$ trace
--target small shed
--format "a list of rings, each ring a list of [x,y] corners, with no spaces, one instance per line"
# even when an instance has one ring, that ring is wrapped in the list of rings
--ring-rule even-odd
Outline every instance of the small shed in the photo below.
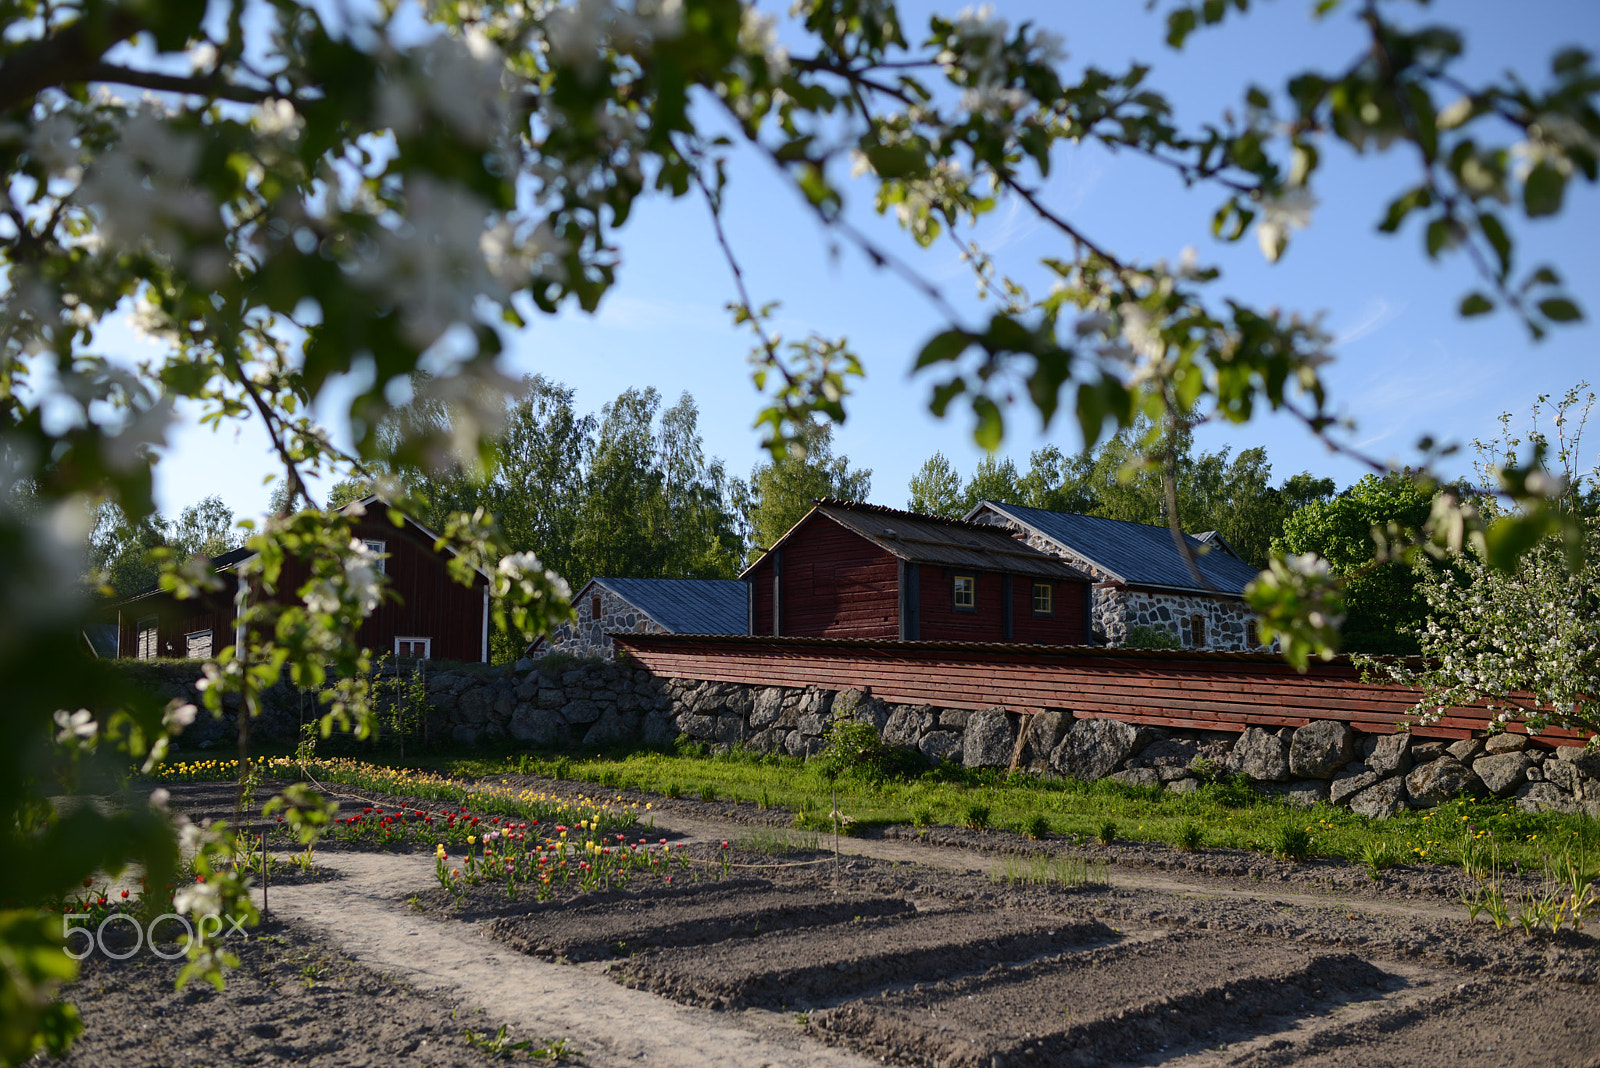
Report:
[[[552,651],[580,657],[614,658],[613,633],[638,633],[741,635],[747,633],[749,587],[739,580],[623,578],[605,577],[591,579],[572,600],[576,618],[547,638],[539,638],[528,647],[527,656],[537,657]]]
[[[751,588],[751,635],[902,640],[1004,642],[1075,645],[1089,641],[1089,577],[1069,563],[1026,544],[1001,527],[824,498],[741,576]]]

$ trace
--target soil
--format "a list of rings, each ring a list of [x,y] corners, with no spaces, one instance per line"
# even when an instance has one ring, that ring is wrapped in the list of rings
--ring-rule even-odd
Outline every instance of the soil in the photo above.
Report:
[[[170,991],[175,965],[91,962],[74,992],[91,1033],[69,1064],[251,1063],[292,1057],[313,1064],[482,1064],[487,1054],[461,1040],[462,1016],[483,1034],[507,1024],[511,1038],[560,1039],[588,1065],[862,1065],[1169,1064],[1183,1068],[1286,1065],[1415,1065],[1421,1068],[1600,1065],[1600,943],[1591,932],[1535,935],[1466,922],[1459,872],[1434,867],[1397,868],[1375,883],[1359,865],[1293,863],[1224,849],[1186,853],[1145,845],[1079,846],[990,832],[890,828],[876,837],[840,840],[840,852],[775,854],[738,847],[742,826],[780,822],[782,814],[749,806],[654,799],[652,835],[687,842],[692,865],[670,885],[654,879],[599,893],[510,902],[498,888],[480,887],[458,902],[436,887],[430,856],[318,849],[318,868],[340,878],[273,884],[274,942],[254,938],[225,994]],[[1025,881],[1050,875],[1028,853],[1093,862],[1091,882],[1073,886]],[[305,989],[295,954],[321,954],[331,977]],[[215,787],[173,788],[174,807],[216,805]],[[545,792],[573,785],[530,780]],[[734,841],[724,872],[720,841]]]

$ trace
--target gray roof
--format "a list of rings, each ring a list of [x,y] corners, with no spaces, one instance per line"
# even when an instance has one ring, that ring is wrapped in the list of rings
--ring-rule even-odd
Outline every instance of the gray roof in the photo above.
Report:
[[[117,655],[118,627],[113,623],[91,623],[82,628],[83,637],[96,658],[113,658]]]
[[[612,578],[604,577],[591,580],[606,587],[673,633],[743,635],[748,633],[748,586],[744,581],[733,580]]]
[[[986,510],[1014,522],[1075,553],[1123,584],[1239,596],[1258,571],[1229,552],[1219,536],[1207,539],[1185,534],[1201,573],[1212,587],[1197,582],[1175,544],[1167,527],[983,501],[970,515]]]
[[[829,518],[895,557],[914,563],[1084,581],[1090,577],[1067,562],[1036,549],[1013,537],[1008,531],[994,526],[904,511],[883,506],[827,498],[815,500],[815,507],[779,541],[780,545],[814,515]]]

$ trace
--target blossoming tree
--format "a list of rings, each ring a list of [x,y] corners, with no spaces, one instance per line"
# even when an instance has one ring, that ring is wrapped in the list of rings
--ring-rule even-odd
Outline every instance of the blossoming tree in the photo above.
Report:
[[[1600,468],[1585,468],[1581,436],[1596,397],[1580,384],[1544,411],[1550,397],[1540,396],[1527,443],[1510,434],[1510,416],[1502,416],[1503,434],[1497,443],[1478,443],[1482,473],[1504,464],[1526,443],[1542,463],[1535,476],[1547,482],[1557,508],[1574,518],[1574,526],[1538,540],[1510,571],[1490,566],[1481,547],[1472,544],[1420,567],[1418,589],[1427,602],[1428,616],[1415,630],[1422,655],[1421,665],[1363,660],[1366,672],[1423,689],[1414,713],[1419,722],[1436,721],[1449,707],[1486,703],[1501,729],[1516,722],[1535,735],[1549,727],[1569,727],[1600,736]],[[1493,515],[1504,508],[1494,497],[1484,497],[1475,504]],[[1549,414],[1555,440],[1539,427],[1539,417]]]
[[[166,819],[143,805],[59,814],[46,800],[62,781],[135,760],[151,764],[194,709],[159,706],[79,655],[79,544],[93,504],[110,498],[134,521],[151,511],[150,457],[178,411],[212,424],[255,419],[267,432],[296,507],[308,474],[362,475],[376,458],[424,461],[446,445],[417,434],[383,458],[377,430],[396,385],[428,355],[457,446],[479,440],[496,406],[482,404],[507,322],[573,305],[595,309],[618,271],[617,233],[644,192],[705,198],[718,225],[729,151],[759,152],[804,195],[818,223],[939,299],[908,256],[869,241],[842,210],[854,176],[919,247],[947,237],[962,242],[991,307],[975,321],[940,303],[950,322],[914,355],[938,414],[968,406],[981,444],[998,444],[1013,395],[1050,420],[1069,412],[1091,444],[1107,425],[1249,419],[1264,407],[1291,411],[1320,435],[1333,425],[1320,375],[1328,340],[1311,320],[1221,298],[1215,269],[1122,257],[1047,195],[1052,161],[1086,142],[1133,153],[1217,194],[1216,232],[1280,258],[1309,214],[1326,144],[1405,153],[1414,177],[1394,194],[1383,228],[1420,217],[1428,256],[1465,256],[1483,279],[1460,312],[1513,314],[1536,336],[1581,314],[1553,265],[1517,266],[1515,222],[1558,212],[1569,182],[1595,182],[1600,126],[1591,56],[1575,48],[1557,55],[1542,85],[1459,75],[1461,35],[1369,2],[1344,4],[1369,43],[1346,67],[1303,73],[1215,123],[1184,130],[1140,64],[1066,72],[1055,35],[978,11],[907,26],[890,0],[800,0],[781,48],[773,19],[735,0],[472,0],[442,4],[315,4],[287,0],[0,0],[0,262],[0,695],[0,908],[0,950],[0,1061],[67,1042],[74,1018],[50,998],[62,975],[59,932],[36,906],[93,870],[142,859],[157,885],[176,855]],[[345,642],[376,594],[344,516],[312,511],[277,516],[250,533],[261,585],[276,587],[291,556],[310,564],[311,582],[251,611],[246,641],[217,655],[205,703],[251,709],[257,692],[284,674],[309,686],[339,679],[326,722],[365,723],[361,651]],[[816,416],[841,418],[858,357],[839,339],[781,345],[736,268],[735,304],[756,340],[756,382],[768,401],[760,420],[779,449]],[[501,610],[532,630],[566,612],[563,583],[531,558],[501,556],[490,516],[461,516],[444,532],[462,565],[492,572]],[[969,237],[969,227],[1004,197],[1023,205],[1060,238],[1049,296],[1030,300]],[[1313,565],[1264,575],[1255,602],[1299,659],[1325,646],[1337,584]],[[1480,534],[1490,561],[1503,565],[1560,517],[1516,467],[1507,485],[1531,505]],[[96,353],[97,325],[123,312],[168,342],[169,357],[135,366]],[[1169,44],[1247,9],[1247,0],[1168,3]],[[337,419],[349,428],[349,451],[309,415],[336,374],[363,381]],[[194,907],[235,907],[242,888],[210,867]],[[1446,502],[1433,532],[1456,545],[1475,535],[1469,512]],[[215,581],[203,567],[171,560],[162,584],[190,594]]]

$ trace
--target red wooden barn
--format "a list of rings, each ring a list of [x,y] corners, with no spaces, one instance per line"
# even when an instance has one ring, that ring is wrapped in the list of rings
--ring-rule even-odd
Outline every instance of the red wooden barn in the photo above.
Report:
[[[1056,645],[1085,645],[1089,635],[1089,576],[1060,560],[1033,548],[997,526],[923,515],[879,506],[824,499],[740,576],[752,585],[750,631],[751,635],[938,641],[1016,642]]]
[[[378,553],[393,599],[385,598],[357,631],[356,642],[377,652],[408,658],[488,662],[488,607],[487,577],[479,573],[470,588],[455,582],[447,570],[448,553],[435,549],[436,535],[408,516],[398,527],[389,520],[387,503],[373,496],[347,508],[348,515],[363,512],[353,523],[353,534]],[[117,605],[115,655],[140,659],[165,658],[205,659],[237,641],[235,597],[239,583],[246,581],[237,568],[254,553],[240,548],[210,561],[225,586],[223,592],[196,599],[180,600],[154,586]],[[280,596],[290,596],[309,578],[309,570],[292,559],[285,564],[279,583]]]

